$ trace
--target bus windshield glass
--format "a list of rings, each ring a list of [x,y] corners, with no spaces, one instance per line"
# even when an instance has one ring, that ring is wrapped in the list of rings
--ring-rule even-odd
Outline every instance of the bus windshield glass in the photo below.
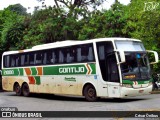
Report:
[[[128,79],[139,80],[143,80],[150,79],[151,78],[150,74],[150,70],[149,61],[147,55],[147,53],[145,52],[125,52],[126,62],[121,64],[121,68],[123,79]]]
[[[145,51],[145,49],[142,43],[143,42],[135,41],[115,41],[115,44],[118,50],[129,51]]]

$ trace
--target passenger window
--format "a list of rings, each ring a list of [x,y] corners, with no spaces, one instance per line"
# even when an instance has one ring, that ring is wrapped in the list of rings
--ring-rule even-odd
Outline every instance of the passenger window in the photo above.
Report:
[[[62,51],[63,50],[59,50],[59,63],[64,63],[64,55]]]
[[[83,45],[77,48],[77,62],[90,62],[95,60],[94,55],[93,47],[89,45]]]
[[[44,66],[46,64],[53,64],[57,63],[57,59],[56,50],[52,49],[54,50],[48,50],[44,52],[43,62]]]
[[[16,67],[20,66],[20,58],[18,54],[17,56],[16,54],[15,59],[16,64],[15,65]]]
[[[52,51],[52,57],[51,62],[52,64],[57,63],[56,52],[54,51]]]
[[[24,55],[23,53],[20,57],[20,59],[21,63],[20,61],[21,64],[19,65],[24,66],[28,66],[29,64],[29,55],[30,54],[26,53]]]
[[[29,56],[29,63],[30,65],[34,65],[35,64],[34,57],[35,59],[35,54],[34,53],[30,53]]]
[[[82,60],[81,53],[81,48],[77,48],[77,62],[81,62],[82,61],[81,58]]]
[[[15,67],[15,56],[11,56],[11,67]]]
[[[44,66],[46,64],[51,64],[51,60],[52,56],[51,51],[47,50],[46,52],[45,50],[43,62]]]
[[[92,47],[89,47],[88,56],[87,57],[88,61],[93,61],[94,60],[93,51]]]
[[[29,65],[29,54],[26,54],[24,57],[24,65]]]
[[[10,67],[10,63],[9,65],[10,61],[10,56],[8,56],[4,57],[6,58],[6,67]]]
[[[65,58],[67,63],[75,62],[75,52],[74,48],[73,48],[69,47],[71,48],[66,48],[65,52],[66,51],[65,57],[66,56],[66,58]]]
[[[35,57],[36,59],[35,64],[38,65],[42,64],[42,60],[43,56],[42,52],[40,53],[41,52],[37,53],[36,52]]]
[[[21,55],[21,66],[24,66],[25,62],[25,55]]]

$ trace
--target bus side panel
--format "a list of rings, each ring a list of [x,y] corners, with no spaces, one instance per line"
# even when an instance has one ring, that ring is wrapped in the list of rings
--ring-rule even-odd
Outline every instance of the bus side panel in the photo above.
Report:
[[[41,82],[40,86],[39,84],[38,87],[38,92],[40,93],[44,93],[57,94],[61,93],[62,89],[61,91],[61,81],[58,76],[52,75],[50,76],[43,76],[40,78]]]
[[[23,79],[26,77],[21,78],[23,77],[8,76],[3,76],[2,79],[2,84],[3,90],[12,91],[13,91],[14,83],[18,82],[19,85],[22,86],[22,83],[25,81]]]
[[[98,79],[98,83],[97,81],[98,85],[97,96],[102,97],[108,97],[108,84],[107,83],[103,83],[101,79]]]

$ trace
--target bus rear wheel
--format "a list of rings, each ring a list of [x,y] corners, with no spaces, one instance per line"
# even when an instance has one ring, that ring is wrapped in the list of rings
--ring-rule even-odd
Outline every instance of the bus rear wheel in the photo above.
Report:
[[[21,88],[19,84],[17,82],[14,86],[14,91],[15,91],[17,96],[21,96],[22,94]]]
[[[85,86],[84,91],[84,95],[86,99],[87,100],[91,102],[95,102],[97,100],[97,96],[96,91],[94,87],[95,86],[90,85],[86,85],[88,86]]]
[[[24,83],[22,87],[22,92],[25,97],[28,97],[30,93],[29,87],[27,83]]]

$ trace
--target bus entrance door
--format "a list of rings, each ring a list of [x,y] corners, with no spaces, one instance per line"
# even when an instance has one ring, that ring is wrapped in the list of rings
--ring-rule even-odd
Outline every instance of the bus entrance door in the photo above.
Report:
[[[112,54],[108,54],[106,58],[106,64],[107,74],[106,72],[107,77],[106,77],[108,80],[107,79],[108,83],[108,96],[111,97],[120,97],[120,88],[119,84],[120,82],[118,69],[116,57],[114,53],[110,53]]]

